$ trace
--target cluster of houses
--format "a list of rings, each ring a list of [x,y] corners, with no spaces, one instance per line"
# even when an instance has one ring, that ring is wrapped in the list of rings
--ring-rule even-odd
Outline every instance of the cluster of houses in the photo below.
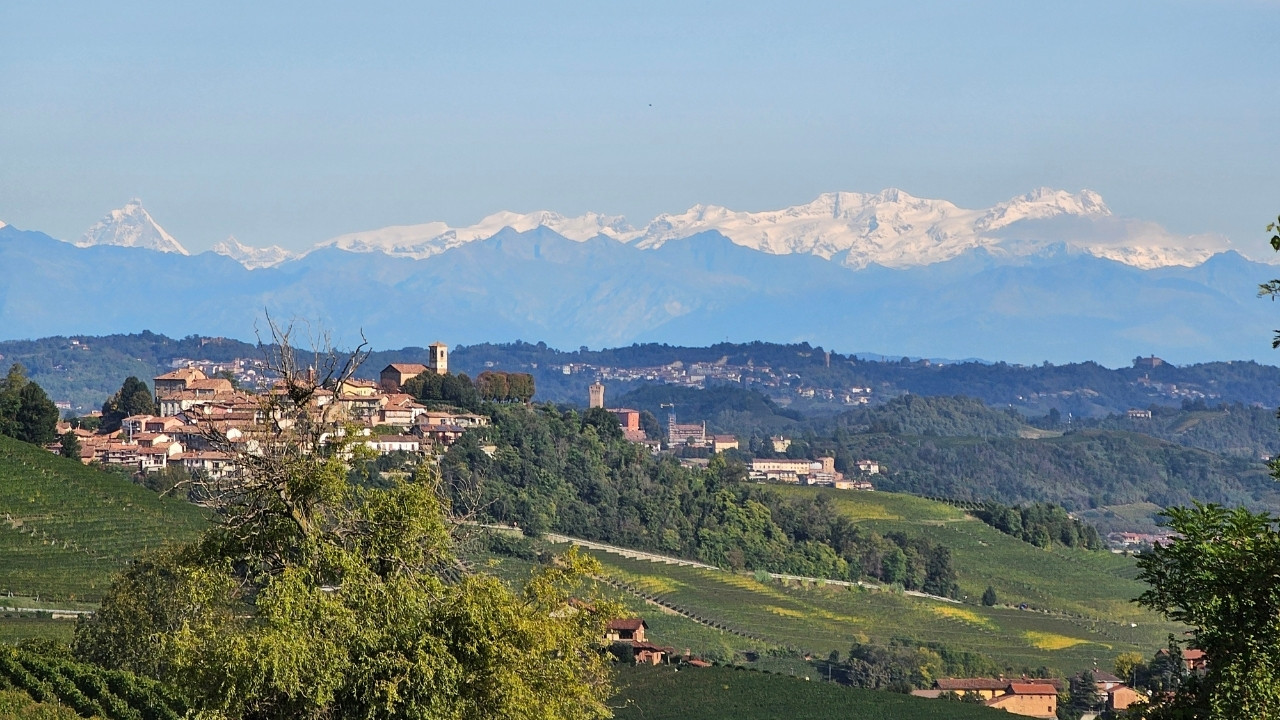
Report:
[[[628,367],[598,366],[585,363],[570,363],[557,368],[565,375],[580,373],[594,374],[600,379],[626,382],[645,381],[701,389],[707,388],[708,384],[725,383],[762,388],[774,395],[788,390],[798,397],[852,405],[864,405],[869,403],[873,392],[871,387],[856,386],[840,389],[821,388],[802,385],[798,373],[774,372],[770,367],[749,362],[745,365],[730,365],[725,358],[714,362],[697,362],[685,363],[678,360],[665,365],[645,367]],[[829,352],[825,358],[829,368],[830,357]],[[556,370],[555,365],[547,369]]]
[[[861,460],[856,463],[858,478],[846,478],[844,474],[836,470],[834,457],[822,457],[815,460],[753,458],[750,470],[750,478],[758,482],[774,481],[794,484],[824,486],[852,490],[874,490],[874,485],[868,478],[881,472],[880,464],[871,460]],[[705,421],[694,423],[678,423],[673,411],[668,417],[666,442],[669,447],[707,448],[713,453],[740,449],[738,438],[732,435],[708,434]],[[589,408],[604,408],[616,416],[627,440],[644,444],[655,452],[661,450],[661,441],[647,436],[641,425],[641,411],[629,408],[605,408],[605,386],[598,380],[589,386],[588,402]],[[783,436],[769,438],[776,453],[786,452],[791,441]]]
[[[80,444],[81,462],[117,466],[145,474],[176,466],[216,478],[234,470],[233,457],[238,449],[253,452],[253,428],[266,420],[265,398],[284,389],[272,386],[264,396],[236,389],[229,379],[208,376],[197,367],[180,368],[153,378],[157,414],[125,417],[119,431],[103,433],[61,425],[58,433],[74,432]],[[391,364],[381,372],[378,382],[348,379],[315,390],[311,399],[315,409],[337,424],[359,427],[365,445],[381,455],[396,452],[431,454],[443,451],[470,429],[488,424],[489,418],[478,414],[432,410],[401,390],[404,382],[424,372],[442,374],[448,370],[445,345],[432,345],[432,364]]]

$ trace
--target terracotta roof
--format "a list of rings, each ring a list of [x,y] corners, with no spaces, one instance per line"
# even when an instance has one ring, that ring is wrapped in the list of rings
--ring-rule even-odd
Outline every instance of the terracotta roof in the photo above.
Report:
[[[205,379],[206,377],[204,373],[198,369],[194,368],[181,368],[155,377],[154,380],[187,380],[185,381]]]
[[[1057,695],[1058,691],[1051,685],[1047,683],[1018,682],[1008,684],[1008,689],[1011,693],[1019,695]]]
[[[1203,650],[1191,648],[1183,650],[1183,660],[1199,660],[1204,658],[1205,654]]]
[[[991,690],[1002,690],[1009,686],[1009,681],[993,678],[943,678],[935,681],[935,685],[939,690],[950,691]]]
[[[421,374],[429,369],[426,365],[415,363],[391,363],[383,370],[391,369],[403,374],[406,373]]]
[[[610,621],[606,628],[610,630],[626,630],[635,631],[642,627],[647,628],[647,624],[642,618],[628,618],[626,619],[618,619]]]

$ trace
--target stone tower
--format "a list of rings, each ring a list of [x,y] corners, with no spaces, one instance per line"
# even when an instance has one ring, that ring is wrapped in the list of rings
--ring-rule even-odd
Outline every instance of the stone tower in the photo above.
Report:
[[[436,342],[429,345],[429,356],[428,368],[437,375],[443,375],[448,373],[448,346],[443,343]]]
[[[605,388],[598,380],[589,386],[589,408],[605,408],[604,396]]]

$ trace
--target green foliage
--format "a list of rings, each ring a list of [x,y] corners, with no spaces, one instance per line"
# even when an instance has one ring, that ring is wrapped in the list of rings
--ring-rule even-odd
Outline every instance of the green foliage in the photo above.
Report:
[[[425,372],[405,382],[402,387],[403,392],[413,395],[423,402],[432,405],[446,405],[473,411],[480,410],[481,396],[466,374],[455,375],[451,373],[440,375],[433,372]]]
[[[25,646],[21,648],[0,647],[0,685],[6,684],[15,691],[23,693],[30,702],[65,708],[72,712],[67,717],[99,717],[111,720],[177,720],[185,710],[184,705],[156,683],[119,670],[108,670],[95,665],[75,662],[65,652],[49,646],[37,648]]]
[[[533,376],[527,373],[510,373],[494,371],[486,371],[479,374],[474,382],[483,400],[491,402],[515,402],[528,403],[535,394],[535,384]]]
[[[120,390],[103,403],[101,429],[109,432],[119,429],[124,418],[136,415],[154,415],[157,410],[151,391],[145,382],[134,376],[130,376],[123,383]]]
[[[56,437],[55,428],[60,414],[41,386],[27,379],[23,366],[15,362],[11,367],[4,380],[0,380],[0,433],[22,441],[38,445],[50,444]]]
[[[1200,501],[1239,504],[1265,503],[1280,506],[1265,463],[1244,457],[1226,457],[1129,432],[1086,430],[1048,438],[952,438],[841,433],[817,444],[816,452],[836,456],[838,468],[861,458],[874,458],[891,469],[875,481],[878,489],[980,502],[993,500],[1006,504],[1049,502],[1073,511],[1096,507],[1151,502],[1162,507]]]
[[[982,604],[988,607],[992,607],[998,604],[998,597],[994,587],[989,585],[984,592],[981,599]]]
[[[1095,528],[1072,517],[1061,507],[1045,503],[1036,503],[1029,506],[1011,507],[990,501],[975,509],[971,510],[971,514],[1004,533],[1023,540],[1043,549],[1055,543],[1070,547],[1079,547],[1092,550],[1106,550],[1105,545]]]
[[[493,408],[491,426],[467,433],[445,456],[441,468],[457,502],[473,496],[490,520],[516,524],[531,535],[553,530],[578,537],[691,558],[725,567],[847,580],[867,575],[934,594],[951,595],[957,591],[951,560],[945,548],[908,534],[882,535],[859,528],[839,517],[827,497],[789,498],[762,486],[745,484],[745,466],[717,455],[704,472],[683,467],[672,457],[653,458],[643,447],[623,440],[616,418],[605,410],[563,411],[550,406]],[[490,442],[498,448],[491,455],[481,448]]]
[[[77,435],[73,431],[68,431],[60,436],[60,447],[59,452],[62,457],[79,461],[81,450],[81,444]]]
[[[595,564],[573,552],[536,573],[516,592],[494,576],[470,574],[455,557],[447,507],[433,471],[425,465],[410,478],[389,474],[378,487],[349,483],[348,446],[332,438],[322,451],[315,440],[325,428],[309,413],[289,409],[308,406],[312,384],[291,382],[277,412],[290,422],[274,426],[260,453],[237,457],[244,472],[207,484],[218,521],[199,541],[133,564],[104,598],[100,612],[76,628],[76,655],[101,665],[132,670],[164,682],[197,709],[220,717],[264,720],[271,718],[588,718],[605,716],[610,672],[597,644],[614,607],[603,599],[594,603],[597,612],[566,613],[570,593]]]
[[[25,692],[21,690],[9,689],[0,689],[0,720],[79,720],[80,716],[70,708],[59,704],[38,702]]]
[[[908,394],[891,400],[882,406],[861,408],[841,415],[837,418],[836,427],[849,429],[855,432],[884,432],[907,435],[953,437],[1017,437],[1025,424],[1018,415],[991,409],[979,399],[960,396],[949,397],[943,396],[926,397]]]
[[[1152,586],[1138,598],[1140,603],[1193,628],[1193,646],[1203,650],[1209,663],[1207,671],[1193,682],[1183,683],[1174,701],[1164,710],[1170,718],[1189,710],[1193,717],[1236,718],[1272,717],[1280,713],[1280,536],[1274,516],[1239,508],[1232,511],[1216,505],[1197,504],[1189,508],[1169,508],[1165,513],[1175,537],[1169,544],[1159,546],[1139,557],[1140,578]]]

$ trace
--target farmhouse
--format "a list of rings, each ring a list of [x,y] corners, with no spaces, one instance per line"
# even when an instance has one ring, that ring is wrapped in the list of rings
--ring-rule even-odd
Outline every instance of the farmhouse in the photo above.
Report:
[[[1004,693],[984,702],[986,706],[1003,709],[1010,713],[1049,720],[1056,718],[1058,689],[1048,683],[1016,682],[1008,685]]]
[[[645,642],[645,632],[648,627],[646,622],[640,618],[613,619],[606,627],[606,640],[616,642],[641,643]]]

